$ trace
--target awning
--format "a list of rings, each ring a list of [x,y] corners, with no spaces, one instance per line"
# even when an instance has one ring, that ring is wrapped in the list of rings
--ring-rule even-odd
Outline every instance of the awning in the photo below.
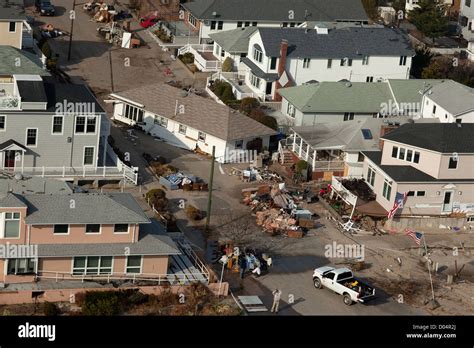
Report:
[[[19,151],[26,152],[28,149],[26,147],[19,143],[11,139],[1,144],[0,145],[0,151]]]
[[[360,213],[366,215],[376,217],[380,217],[387,216],[388,212],[377,202],[375,200],[367,202],[365,202],[359,199],[358,202],[362,203],[361,204],[356,206],[356,210]]]
[[[248,67],[250,68],[252,73],[256,76],[265,80],[265,81],[272,82],[278,80],[279,76],[278,74],[274,73],[266,73],[262,70],[254,63],[247,57],[241,59],[241,63],[243,63]]]

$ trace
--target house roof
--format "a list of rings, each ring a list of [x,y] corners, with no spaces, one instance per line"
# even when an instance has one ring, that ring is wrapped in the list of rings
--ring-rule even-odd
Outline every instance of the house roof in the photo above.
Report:
[[[0,193],[0,207],[3,208],[19,208],[26,207],[26,204],[22,201],[21,197],[16,194],[12,193]]]
[[[4,75],[25,74],[46,76],[50,74],[44,69],[42,64],[38,57],[31,53],[23,50],[18,49],[14,47],[10,46],[0,45],[0,75]]]
[[[392,91],[397,102],[412,103],[421,103],[422,98],[423,94],[423,90],[426,91],[431,87],[445,81],[440,79],[410,79],[406,80],[398,79],[389,79],[388,82]],[[421,104],[420,107],[421,110]]]
[[[387,103],[392,97],[388,85],[385,83],[341,82],[321,82],[280,89],[278,93],[292,104],[299,110],[304,113],[309,112],[344,112],[348,111],[362,113],[376,113],[380,111],[383,103]]]
[[[40,102],[45,103],[47,102],[47,98],[45,90],[43,81],[28,81],[22,80],[17,82],[18,89],[21,97],[22,102]]]
[[[432,86],[427,95],[427,97],[455,116],[474,110],[474,89],[459,83],[452,80],[443,80],[442,82]]]
[[[2,151],[13,145],[14,145],[19,148],[23,149],[24,151],[28,151],[28,148],[27,148],[23,145],[12,139],[10,139],[0,144],[0,151]]]
[[[466,123],[462,124],[452,123],[414,123],[412,124],[406,124],[384,136],[383,139],[392,141],[442,153],[450,154],[455,153],[474,153],[474,123]]]
[[[56,194],[52,195],[39,194],[33,195],[24,195],[23,198],[28,207],[28,215],[24,221],[28,224],[75,224],[98,223],[103,224],[126,223],[150,223],[148,218],[132,195],[125,193],[89,194],[76,193],[78,194],[60,195]]]
[[[0,176],[0,192],[9,192],[11,191],[18,194],[70,194],[74,192],[70,184],[61,180],[52,179],[33,176],[34,177],[25,177],[20,180],[15,179],[4,174],[5,175]]]
[[[26,15],[24,9],[24,0],[0,0],[0,21],[5,20],[18,20],[18,21],[26,19]]]
[[[368,18],[360,0],[333,0],[329,1],[323,0],[196,0],[182,4],[183,8],[188,9],[197,19],[218,20],[266,21],[285,22],[324,21],[350,20],[353,21],[367,21]],[[289,19],[289,11],[294,14],[294,19]]]
[[[280,28],[257,28],[264,46],[265,54],[271,57],[280,57],[280,44],[283,39],[288,40],[288,48],[287,57],[292,58],[343,58],[360,59],[364,56],[413,56],[415,52],[406,33],[402,30],[390,28],[381,28],[350,27],[338,29],[329,29],[328,34],[320,34],[314,29]]]
[[[474,178],[470,179],[438,179],[419,170],[409,165],[381,165],[382,151],[364,151],[363,154],[369,159],[391,178],[395,181],[399,183],[407,183],[411,182],[415,183],[424,182],[432,183],[441,182],[474,182]]]
[[[311,127],[305,126],[294,127],[290,128],[300,135],[314,150],[333,149],[339,149],[347,152],[379,150],[379,138],[381,127],[390,123],[397,122],[402,123],[407,122],[407,118],[397,117],[389,119],[375,118],[369,118],[347,122],[337,122],[320,124]],[[370,138],[364,137],[364,133],[368,131],[371,136]]]
[[[279,75],[276,73],[266,73],[261,69],[247,57],[241,58],[241,63],[242,63],[249,67],[254,75],[265,80],[266,81],[274,81],[278,79]]]
[[[227,52],[234,53],[243,53],[248,51],[249,38],[258,28],[250,25],[249,27],[235,29],[233,30],[228,30],[208,35],[212,39]]]
[[[174,241],[168,236],[162,232],[156,220],[152,219],[151,224],[140,226],[140,239],[135,243],[100,243],[52,244],[42,244],[38,245],[38,256],[42,257],[94,256],[124,256],[124,250],[128,250],[130,255],[179,255],[181,252]]]
[[[111,94],[111,96],[119,99],[121,97],[138,103],[144,105],[144,109],[152,113],[166,117],[175,121],[224,140],[235,140],[268,135],[273,135],[278,132],[224,105],[217,103],[211,99],[205,98],[165,84],[155,84],[140,87],[122,92]],[[178,109],[182,109],[184,113],[176,112],[176,105],[178,105]]]

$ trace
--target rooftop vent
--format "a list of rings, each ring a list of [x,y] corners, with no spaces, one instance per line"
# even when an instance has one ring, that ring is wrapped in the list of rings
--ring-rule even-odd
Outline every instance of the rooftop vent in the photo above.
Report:
[[[217,15],[218,15],[216,11],[214,11],[213,13],[212,11],[212,16],[217,17]]]

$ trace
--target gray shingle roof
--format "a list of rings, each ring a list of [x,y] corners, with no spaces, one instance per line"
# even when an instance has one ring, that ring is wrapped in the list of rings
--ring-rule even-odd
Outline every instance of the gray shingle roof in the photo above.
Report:
[[[462,124],[450,123],[415,123],[413,124],[405,124],[384,136],[383,139],[390,140],[404,144],[415,146],[421,148],[446,154],[459,153],[474,153],[474,123],[466,123]]]
[[[10,46],[0,45],[0,75],[27,74],[36,75],[40,75],[45,76],[49,74],[43,67],[41,62],[38,57],[31,53],[18,49],[14,47]],[[20,59],[20,64],[18,64],[18,59]]]
[[[0,20],[26,20],[26,15],[24,9],[24,0],[0,0]]]
[[[23,81],[17,81],[17,84],[21,98],[22,102],[38,102],[45,103],[47,102],[47,98],[45,90],[43,81],[27,81],[21,80]]]
[[[181,5],[199,19],[256,21],[260,20],[280,22],[303,22],[307,20],[314,21],[334,21],[338,20],[367,21],[367,15],[360,0],[333,0],[329,1],[325,0],[195,0]],[[294,19],[289,19],[289,11],[293,11],[294,15]],[[218,16],[213,16],[214,12]]]
[[[211,34],[208,36],[212,39],[227,52],[234,53],[247,53],[248,49],[249,38],[258,28],[250,25],[249,27],[235,29],[233,30],[228,30],[216,33]]]
[[[186,96],[183,90],[164,84],[156,84],[152,85],[148,85],[110,95],[117,98],[122,97],[138,103],[144,105],[144,109],[152,113],[166,117],[175,121],[227,141],[267,135],[275,135],[276,131],[228,107],[215,102],[214,100],[195,95],[191,93]],[[183,107],[185,113],[177,113],[175,116],[175,111],[177,101],[179,106]]]
[[[452,80],[443,80],[442,82],[432,87],[428,95],[429,98],[449,112],[456,116],[474,110],[474,89],[459,83]]]
[[[21,180],[17,180],[2,174],[0,177],[0,192],[7,192],[11,191],[18,194],[32,194],[36,193],[40,194],[44,193],[49,194],[70,194],[74,192],[70,184],[65,181],[45,178],[37,177],[26,177]]]
[[[266,56],[279,57],[281,40],[285,39],[289,42],[287,57],[312,58],[342,58],[361,59],[365,56],[413,56],[415,52],[406,33],[398,29],[384,28],[374,28],[352,27],[353,28],[330,29],[327,34],[318,34],[315,29],[305,30],[307,29],[285,28],[257,28],[260,34],[262,39]]]
[[[75,224],[98,223],[103,224],[126,223],[149,223],[150,221],[137,202],[130,194],[126,193],[88,194],[77,193],[68,195],[24,195],[23,198],[28,207],[28,215],[24,221],[28,224]]]
[[[22,201],[21,197],[13,193],[1,193],[0,196],[0,207],[5,208],[17,208],[26,207],[26,204]]]
[[[454,182],[474,182],[474,178],[468,179],[454,179],[450,178],[446,179],[438,179],[427,174],[411,166],[407,165],[381,165],[382,151],[364,151],[363,154],[368,158],[375,164],[391,178],[399,183],[419,183]]]

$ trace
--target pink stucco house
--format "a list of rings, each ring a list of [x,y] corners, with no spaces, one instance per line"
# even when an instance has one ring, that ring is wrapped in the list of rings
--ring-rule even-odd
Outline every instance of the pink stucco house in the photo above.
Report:
[[[175,255],[180,255],[181,251],[172,239],[160,230],[157,222],[148,218],[132,195],[124,193],[27,194],[8,193],[0,195],[0,281],[3,285],[32,282],[44,279],[69,280],[86,278],[90,279],[111,277],[128,279],[137,278],[167,278],[169,261]]]

